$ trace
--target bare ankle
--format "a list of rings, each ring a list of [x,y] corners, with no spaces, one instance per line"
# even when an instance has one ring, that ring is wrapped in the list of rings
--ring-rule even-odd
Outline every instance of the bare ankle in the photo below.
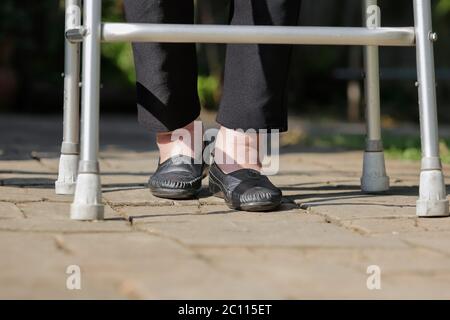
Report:
[[[194,121],[186,126],[177,130],[169,132],[158,133],[156,138],[160,156],[160,164],[170,158],[178,155],[182,155],[194,158],[198,152],[198,139],[202,139],[202,123],[199,121]],[[195,132],[199,130],[201,132]]]
[[[224,173],[230,173],[242,169],[251,169],[259,171],[261,170],[261,164],[259,160],[258,145],[258,135],[256,132],[252,133],[246,133],[242,131],[229,129],[221,127],[216,138],[215,151],[215,162]]]

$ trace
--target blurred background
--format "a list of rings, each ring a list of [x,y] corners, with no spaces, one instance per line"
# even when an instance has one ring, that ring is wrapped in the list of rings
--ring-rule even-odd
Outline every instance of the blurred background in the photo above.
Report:
[[[28,114],[62,114],[63,73],[64,21],[64,1],[60,0],[1,0],[0,5],[0,113]],[[359,123],[363,120],[362,47],[313,46],[297,46],[294,51],[288,91],[288,105],[292,115],[313,121],[326,120]],[[381,48],[382,108],[383,127],[394,127],[400,123],[418,123],[418,115],[414,48]],[[105,44],[102,48],[102,113],[135,114],[135,75],[130,44]],[[434,0],[433,4],[434,28],[440,37],[435,47],[438,87],[439,117],[442,124],[450,123],[450,0]],[[299,24],[311,26],[360,26],[362,22],[361,13],[361,0],[303,0]],[[204,110],[215,111],[220,99],[225,47],[221,45],[199,45],[199,93]],[[382,26],[411,26],[413,22],[412,0],[392,1],[379,1],[382,12]],[[224,24],[228,21],[229,0],[196,0],[196,23],[213,24]],[[123,21],[123,5],[121,0],[103,0],[104,21]],[[359,147],[363,142],[363,136],[352,140],[348,137],[341,143],[350,147]],[[417,147],[419,137],[412,137],[409,144],[400,148]]]

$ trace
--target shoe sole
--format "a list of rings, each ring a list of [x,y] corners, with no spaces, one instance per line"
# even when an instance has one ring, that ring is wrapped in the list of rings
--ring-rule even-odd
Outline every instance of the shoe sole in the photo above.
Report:
[[[227,200],[221,188],[217,183],[212,180],[210,175],[209,184],[209,190],[212,195],[219,198],[224,199],[226,204],[230,209],[251,212],[264,212],[273,211],[281,205],[281,201],[277,203],[271,202],[261,202],[249,203],[242,205],[238,207],[234,206],[229,202]]]
[[[150,188],[151,193],[155,196],[161,198],[176,200],[187,200],[196,198],[201,189],[201,187],[198,189],[189,189],[179,190],[175,189],[159,188]]]

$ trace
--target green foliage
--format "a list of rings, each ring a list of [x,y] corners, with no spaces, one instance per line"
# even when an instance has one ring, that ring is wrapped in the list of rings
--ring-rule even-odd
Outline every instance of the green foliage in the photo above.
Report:
[[[421,145],[419,137],[397,136],[388,136],[387,139],[383,139],[387,156],[394,159],[401,159],[406,160],[417,161],[421,160]],[[450,139],[440,139],[440,150],[442,161],[445,163],[450,163],[450,153],[448,147],[450,144]]]
[[[209,109],[213,109],[217,106],[218,102],[218,97],[220,90],[220,82],[216,77],[212,76],[198,76],[198,92],[200,100],[202,107]]]
[[[127,43],[110,43],[102,45],[102,53],[103,57],[111,61],[113,65],[117,67],[122,73],[126,78],[130,84],[135,84],[136,78],[131,45]]]
[[[385,134],[383,137],[383,143],[386,155],[388,158],[414,161],[419,161],[421,158],[421,146],[420,137],[416,136],[403,135]],[[335,147],[351,150],[363,150],[365,146],[365,135],[337,134],[335,135],[322,135],[315,137],[307,137],[304,142],[304,145],[327,148],[337,148]],[[450,153],[449,149],[450,143],[450,139],[442,139],[440,142],[440,150],[442,159],[444,163],[450,163]]]
[[[122,74],[127,81],[127,85],[132,85],[136,82],[136,77],[133,58],[131,45],[127,43],[107,43],[102,45],[102,56],[109,61],[111,65],[117,68]],[[108,0],[104,0],[102,4],[103,16],[103,21],[114,22],[123,22],[123,10],[122,1]]]
[[[446,15],[450,13],[450,0],[439,0],[439,1],[436,7],[436,12],[438,16],[442,16]]]

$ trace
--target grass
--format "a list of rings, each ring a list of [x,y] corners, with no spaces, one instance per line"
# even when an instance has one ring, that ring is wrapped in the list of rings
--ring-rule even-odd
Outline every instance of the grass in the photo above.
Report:
[[[386,134],[383,137],[383,142],[385,153],[388,158],[415,161],[419,161],[421,158],[421,145],[419,136],[396,135]],[[319,147],[337,147],[352,150],[362,150],[365,146],[365,135],[335,134],[337,135],[323,135],[315,137],[306,137],[303,142],[305,145]],[[443,163],[450,163],[450,151],[448,146],[450,145],[450,139],[440,139],[440,150]]]

